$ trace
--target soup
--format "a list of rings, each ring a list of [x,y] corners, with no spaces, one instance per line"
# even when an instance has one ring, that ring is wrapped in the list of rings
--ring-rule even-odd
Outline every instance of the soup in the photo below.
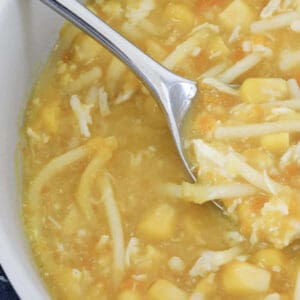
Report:
[[[191,184],[178,157],[163,115],[147,90],[125,66],[93,40],[69,24],[65,24],[49,61],[35,87],[26,110],[22,132],[23,180],[23,216],[26,231],[38,269],[54,299],[180,300],[227,299],[271,300],[300,299],[300,233],[300,212],[298,206],[299,173],[300,89],[298,85],[300,78],[300,1],[200,0],[171,1],[137,0],[96,0],[87,2],[88,7],[152,57],[176,73],[198,81],[200,92],[184,125],[183,133],[186,150],[198,180],[196,184]],[[223,207],[219,210],[212,201]]]

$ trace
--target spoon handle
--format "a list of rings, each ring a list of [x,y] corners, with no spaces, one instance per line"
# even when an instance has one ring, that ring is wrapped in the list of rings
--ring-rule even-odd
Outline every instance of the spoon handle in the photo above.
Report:
[[[165,115],[175,143],[181,158],[186,168],[193,179],[195,179],[190,169],[183,153],[182,145],[179,130],[183,118],[185,113],[197,91],[196,83],[173,73],[155,61],[114,30],[97,16],[81,4],[76,0],[40,0],[45,4],[94,38],[121,60],[139,77],[148,88],[163,111]]]
[[[165,98],[163,94],[166,93],[166,88],[168,89],[176,82],[189,81],[176,75],[165,68],[151,58],[114,30],[97,16],[81,4],[76,0],[40,0],[45,4],[70,21],[94,38],[115,55],[122,61],[131,68],[131,69],[144,83],[147,86],[158,101],[161,107],[168,112],[169,108],[169,103],[164,103]]]

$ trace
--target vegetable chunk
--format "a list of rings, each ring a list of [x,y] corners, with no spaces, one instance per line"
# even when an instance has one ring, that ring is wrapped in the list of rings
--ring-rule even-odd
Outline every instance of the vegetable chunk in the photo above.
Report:
[[[220,14],[219,18],[222,24],[225,28],[229,30],[233,30],[236,26],[240,25],[242,29],[246,29],[255,19],[255,14],[251,7],[248,6],[244,1],[240,0],[235,0]]]
[[[150,240],[161,241],[171,238],[173,236],[175,229],[175,215],[176,217],[175,209],[171,206],[167,204],[162,204],[144,218],[138,226],[138,230],[141,236],[145,238]]]
[[[268,291],[270,285],[271,275],[268,271],[245,262],[235,261],[227,265],[226,265],[222,273],[221,278],[222,284],[225,292],[230,294],[237,295],[247,295],[253,293],[260,293]]]
[[[285,80],[277,78],[250,78],[245,80],[241,86],[240,90],[240,94],[242,101],[249,103],[260,103],[268,101],[283,99],[289,96],[289,92],[287,83]]]
[[[264,148],[270,151],[276,153],[280,153],[278,154],[285,152],[289,147],[289,133],[278,133],[276,134],[272,134],[263,136],[261,139],[261,143]]]
[[[176,286],[172,283],[166,280],[160,279],[158,279],[150,288],[148,292],[149,298],[149,300],[165,300],[169,299],[176,300],[187,300],[188,298],[186,292]]]
[[[181,3],[169,3],[166,8],[165,11],[165,16],[166,18],[171,20],[172,21],[176,24],[178,24],[178,27],[188,30],[191,29],[194,24],[195,16],[193,13],[185,4]]]

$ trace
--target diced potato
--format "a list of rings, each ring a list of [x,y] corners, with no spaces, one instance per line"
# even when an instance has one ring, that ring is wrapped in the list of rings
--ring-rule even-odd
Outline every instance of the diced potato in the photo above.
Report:
[[[142,298],[140,294],[138,292],[130,290],[126,290],[121,292],[117,299],[120,300],[142,300]]]
[[[289,95],[289,90],[286,81],[282,79],[278,78],[248,78],[242,83],[240,90],[240,94],[241,98],[244,102],[251,103],[259,103],[268,101],[273,100],[277,100],[287,98]]]
[[[162,279],[158,279],[150,288],[148,291],[149,300],[187,300],[188,296],[186,292],[176,286],[172,283],[166,280]]]
[[[266,135],[261,138],[261,145],[266,149],[270,151],[275,153],[279,153],[279,154],[284,152],[288,149],[290,144],[289,141],[289,133],[275,133],[277,134],[272,134]]]
[[[42,123],[43,129],[49,134],[54,134],[57,132],[59,124],[59,116],[58,118],[59,111],[58,102],[54,101],[56,102],[51,102],[45,103],[45,104],[42,108],[40,114],[40,119]]]
[[[174,235],[175,229],[175,220],[176,214],[175,209],[171,206],[167,204],[162,204],[149,214],[144,217],[138,226],[138,231],[140,235],[144,238],[157,241],[162,241],[170,238]]]
[[[240,25],[242,29],[247,29],[253,21],[255,21],[256,17],[255,13],[251,7],[246,4],[243,0],[235,0],[231,2],[231,3],[219,16],[220,21],[223,26],[227,29],[229,30],[233,30],[237,25]]]
[[[185,4],[181,3],[174,3],[170,2],[166,7],[165,11],[165,15],[166,19],[173,21],[173,22],[178,24],[178,27],[180,27],[186,30],[188,30],[192,28],[194,24],[195,20],[195,16],[194,14]]]
[[[280,267],[280,268],[284,267],[286,260],[285,256],[281,251],[277,249],[267,248],[268,249],[263,249],[258,251],[254,256],[253,259],[256,264],[261,265],[266,268],[271,269],[274,267]]]
[[[224,57],[228,55],[229,54],[229,50],[227,46],[225,44],[222,38],[218,35],[215,35],[217,36],[211,38],[208,44],[208,48],[207,49],[209,53],[209,55],[216,55],[216,57]]]
[[[223,288],[225,292],[234,295],[247,295],[253,293],[260,293],[268,291],[270,285],[271,275],[268,271],[245,262],[235,261],[227,265],[226,265],[221,274],[221,280]]]
[[[193,293],[193,295],[195,294],[199,294],[203,296],[205,300],[206,299],[210,299],[215,292],[216,292],[216,288],[215,275],[216,274],[212,273],[200,280],[195,289]]]
[[[91,61],[98,56],[101,52],[103,48],[100,45],[100,44],[95,41],[91,38],[86,35],[82,34],[76,39],[75,45],[74,43],[73,58],[74,62],[79,63],[87,63]]]

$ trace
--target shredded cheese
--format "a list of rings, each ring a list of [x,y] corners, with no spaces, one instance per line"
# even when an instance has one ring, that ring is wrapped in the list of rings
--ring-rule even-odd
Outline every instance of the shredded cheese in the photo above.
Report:
[[[247,125],[231,126],[220,126],[216,128],[214,134],[215,138],[220,139],[231,139],[246,138],[259,136],[276,133],[287,132],[300,132],[300,121],[288,121],[284,120],[282,121],[263,123],[251,124]]]
[[[117,105],[125,102],[129,100],[130,100],[131,96],[135,93],[135,89],[131,88],[133,89],[128,89],[125,91],[120,93],[116,98],[114,104]]]
[[[107,217],[110,229],[113,242],[113,253],[114,261],[113,265],[114,271],[114,278],[115,284],[119,284],[122,278],[124,272],[125,264],[125,257],[124,236],[122,224],[120,214],[114,195],[113,189],[110,182],[110,178],[107,172],[103,176],[100,181],[100,187],[102,194],[102,199],[104,204]]]
[[[296,11],[292,11],[277,15],[271,18],[264,20],[257,21],[251,24],[251,32],[254,33],[261,33],[259,32],[274,30],[282,28],[288,26],[295,21],[299,19],[300,19],[300,12]]]
[[[204,276],[208,273],[213,272],[217,272],[221,266],[226,264],[230,262],[236,258],[236,256],[240,255],[242,251],[242,249],[241,248],[237,246],[223,251],[204,251],[192,268],[189,272],[190,277]]]
[[[88,104],[83,104],[81,103],[79,98],[77,95],[73,95],[70,100],[70,104],[73,111],[79,123],[80,130],[81,134],[85,137],[90,137],[90,131],[88,125],[92,123],[92,119],[90,113],[90,111],[92,107],[92,105]]]
[[[267,18],[271,17],[279,8],[281,3],[281,0],[270,0],[267,4],[263,9],[260,14],[260,17],[264,19]]]
[[[136,255],[139,251],[139,240],[137,238],[133,237],[129,240],[125,253],[125,263],[127,267],[130,267],[131,263],[131,260],[132,256]]]
[[[280,101],[272,101],[264,103],[262,103],[262,105],[271,106],[273,106],[285,108],[299,110],[300,108],[300,96],[299,99],[295,99]]]
[[[227,154],[223,154],[201,140],[197,139],[198,140],[193,140],[193,143],[196,155],[197,160],[201,165],[203,158],[207,159],[218,166],[222,170],[230,174],[231,178],[235,178],[239,176],[243,178],[249,183],[255,187],[260,189],[270,194],[270,190],[268,186],[265,182],[264,175],[245,162],[244,158],[241,155],[237,154],[232,150]],[[270,183],[274,187],[274,191],[277,192],[283,189],[283,186],[270,178]]]
[[[241,28],[242,30],[241,25],[236,25],[238,26],[235,26],[228,40],[229,43],[233,43],[237,41],[238,39],[239,41],[240,36]]]
[[[263,175],[265,183],[271,193],[271,194],[275,195],[276,193],[276,188],[273,183],[269,176],[268,175],[266,171],[267,170],[264,170]]]
[[[200,31],[195,31],[193,35],[192,35],[182,43],[177,46],[163,61],[162,64],[167,68],[172,70],[188,56],[192,54],[195,48],[199,47],[201,48],[200,42],[204,39],[203,35]]]
[[[203,83],[213,87],[219,91],[223,93],[229,94],[232,95],[237,96],[239,95],[239,91],[230,87],[222,82],[214,78],[204,78],[202,81]]]
[[[280,159],[279,164],[279,166],[282,170],[291,163],[295,162],[298,164],[300,164],[300,143],[298,143],[298,144],[290,146],[286,152],[284,153]]]
[[[100,114],[104,117],[108,116],[111,113],[108,102],[108,95],[106,91],[105,92],[104,87],[100,87],[98,91],[98,100],[100,112]]]
[[[227,84],[231,83],[240,76],[252,68],[256,65],[262,60],[262,56],[259,54],[255,53],[251,53],[243,58],[237,62],[223,73],[222,74],[218,76],[218,79],[224,83],[228,83]]]
[[[192,184],[185,182],[182,185],[182,189],[181,193],[183,198],[194,203],[202,204],[208,201],[227,198],[232,198],[249,196],[253,195],[257,193],[257,189],[251,185],[247,184],[236,183],[232,183],[216,185],[210,185]]]
[[[204,72],[202,75],[197,78],[197,80],[201,80],[202,78],[206,78],[206,77],[210,78],[211,77],[215,77],[225,70],[226,66],[226,63],[222,63],[218,64]]]

